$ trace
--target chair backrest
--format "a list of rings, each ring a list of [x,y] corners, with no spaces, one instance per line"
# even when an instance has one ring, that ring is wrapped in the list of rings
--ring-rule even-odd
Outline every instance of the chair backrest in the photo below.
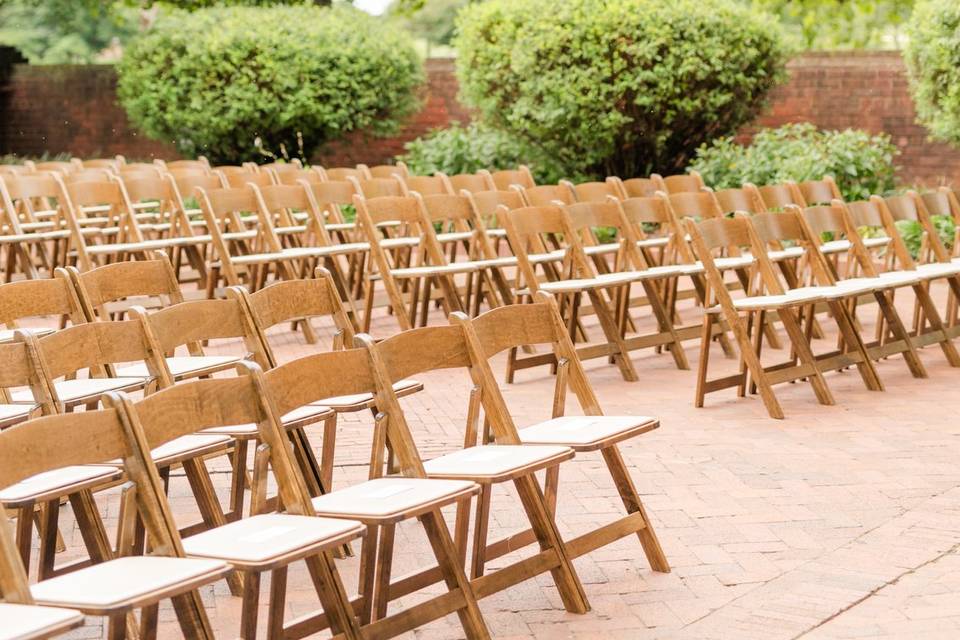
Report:
[[[192,198],[196,196],[196,189],[200,187],[206,190],[221,189],[227,186],[221,174],[193,169],[175,169],[169,171],[167,175],[172,182],[179,201],[178,205],[183,206],[185,198]]]
[[[261,187],[273,184],[275,183],[273,172],[263,171],[242,170],[232,171],[225,171],[218,167],[214,172],[222,175],[225,181],[230,187],[237,188],[243,187],[251,183]]]
[[[241,287],[234,288],[235,294],[241,301],[260,342],[260,348],[268,361],[270,368],[279,364],[266,334],[269,329],[280,324],[300,318],[331,317],[336,329],[332,348],[336,350],[352,344],[354,334],[353,327],[345,311],[335,284],[329,273],[319,268],[316,278],[278,281],[252,293]]]
[[[501,224],[495,219],[495,214],[500,207],[504,207],[509,210],[521,208],[526,205],[520,192],[516,190],[510,189],[508,190],[490,190],[475,192],[469,194],[473,201],[478,213],[488,225],[491,221],[498,226]]]
[[[67,316],[74,324],[84,322],[85,318],[80,301],[65,270],[56,269],[53,278],[17,281],[0,285],[0,326],[11,328],[18,326],[18,321],[28,318],[47,316]]]
[[[368,198],[357,195],[354,199],[358,222],[370,245],[371,253],[382,276],[387,278],[390,270],[399,266],[394,264],[394,255],[382,246],[384,239],[384,230],[389,229],[395,232],[392,237],[420,237],[420,242],[416,250],[420,253],[414,260],[422,264],[441,265],[446,263],[443,252],[432,228],[428,229],[426,214],[423,209],[422,199],[412,196]]]
[[[795,183],[781,183],[783,184],[766,185],[755,187],[761,199],[768,210],[781,210],[790,205],[797,206],[803,208],[806,204]]]
[[[935,216],[949,216],[955,220],[960,219],[960,202],[949,188],[941,187],[934,191],[927,191],[919,195],[923,204],[929,214]]]
[[[297,222],[294,216],[294,212],[307,212],[310,221],[323,222],[322,212],[317,209],[309,191],[303,184],[285,185],[274,184],[257,188],[261,224],[267,227],[266,231],[275,235],[274,226],[295,226]],[[279,237],[276,245],[279,250]]]
[[[665,187],[662,182],[662,178],[655,175],[655,177],[645,178],[640,177],[623,180],[615,176],[607,178],[617,186],[622,198],[633,197],[651,197],[655,195],[657,191],[665,191]]]
[[[343,181],[349,178],[354,178],[360,180],[365,180],[371,178],[368,174],[359,168],[353,167],[325,167],[315,166],[311,168],[315,170],[326,180],[335,181]]]
[[[697,171],[690,171],[690,173],[665,176],[659,176],[659,174],[652,174],[655,180],[659,179],[667,193],[674,194],[701,191],[705,185],[701,176]]]
[[[370,178],[376,179],[383,178],[391,178],[395,176],[402,178],[411,176],[407,167],[402,161],[394,165],[375,165],[371,167],[364,164],[357,165],[357,168],[364,172]]]
[[[314,515],[303,478],[292,460],[288,447],[289,441],[271,412],[259,368],[249,363],[240,364],[243,374],[230,378],[205,379],[183,382],[136,401],[121,393],[111,395],[111,402],[122,411],[122,417],[129,421],[130,429],[138,434],[137,453],[149,463],[151,450],[177,438],[211,428],[253,424],[257,424],[259,437],[269,455],[269,462],[276,479],[280,498],[286,512],[299,515]]]
[[[35,171],[40,172],[52,172],[59,173],[64,175],[78,171],[80,168],[77,164],[67,161],[44,161],[44,162],[35,162]]]
[[[789,204],[785,210],[794,213],[802,218],[810,236],[815,239],[820,239],[825,234],[840,235],[850,243],[850,254],[862,269],[866,276],[876,276],[876,268],[857,231],[858,226],[880,226],[884,226],[882,213],[880,207],[882,199],[847,203],[836,199],[829,205],[820,205],[802,208]],[[895,248],[899,235],[891,240]]]
[[[377,371],[377,356],[373,351],[373,341],[367,336],[357,336],[364,348],[325,352],[303,357],[264,372],[263,377],[265,390],[275,416],[281,416],[297,408],[329,398],[347,395],[373,393],[380,419],[385,423],[387,435],[402,474],[409,477],[425,477],[423,466],[402,410],[387,377]]]
[[[213,236],[219,252],[223,253],[220,258],[226,260],[229,256],[225,244],[222,240],[221,233],[228,230],[233,231],[244,231],[245,227],[241,213],[257,213],[260,206],[255,185],[247,185],[243,187],[224,188],[207,190],[202,187],[196,187],[195,191],[209,231]]]
[[[71,267],[67,268],[87,322],[110,320],[106,305],[133,297],[160,297],[162,307],[183,302],[182,295],[176,275],[166,254],[158,253],[150,260],[120,262],[109,264],[84,272]]]
[[[347,205],[352,206],[354,196],[358,194],[356,183],[345,180],[331,180],[323,182],[307,182],[308,186],[318,207],[330,217],[330,222],[337,223],[344,223],[345,219],[341,207]]]
[[[107,225],[120,228],[122,234],[117,240],[129,242],[141,242],[145,239],[137,221],[130,199],[122,182],[118,179],[71,182],[63,184],[67,208],[67,220],[78,251],[84,254],[81,260],[81,268],[90,269],[93,265],[86,256],[84,235],[79,228],[79,221],[88,217],[88,210],[93,207],[106,206],[110,208],[106,211]]]
[[[571,183],[567,182],[565,184],[551,185],[542,185],[531,187],[525,187],[520,190],[527,205],[528,206],[568,205],[575,201],[575,196],[573,192]]]
[[[714,195],[721,211],[724,213],[743,212],[753,214],[761,213],[767,211],[767,207],[755,186],[747,184],[740,188],[735,188],[723,189],[714,191]]]
[[[311,169],[306,169],[293,167],[292,169],[276,172],[275,171],[278,184],[296,184],[301,180],[305,180],[311,183],[321,183],[322,177],[320,173]]]
[[[18,334],[31,348],[38,358],[35,364],[42,372],[55,399],[59,403],[53,381],[64,376],[71,376],[88,368],[92,377],[102,377],[116,364],[141,362],[145,363],[149,372],[163,387],[172,383],[162,362],[162,353],[157,353],[149,341],[142,323],[135,319],[80,324],[43,336],[37,336],[22,332]]]
[[[576,202],[601,202],[606,201],[610,196],[619,199],[623,197],[621,192],[614,178],[608,178],[603,182],[586,182],[575,185],[567,181],[561,181],[561,184],[565,184],[574,193]]]
[[[346,178],[350,181],[353,182],[358,193],[369,199],[384,197],[398,197],[408,195],[404,184],[399,177],[395,176],[377,178],[359,179],[351,177]]]
[[[488,175],[495,188],[499,190],[506,190],[515,185],[525,188],[531,188],[537,185],[529,169],[526,165],[520,165],[517,169],[509,170],[501,170],[490,172],[482,169],[480,173]]]
[[[34,402],[38,405],[42,414],[47,415],[58,413],[51,391],[45,378],[40,370],[35,365],[36,357],[31,351],[26,341],[18,334],[15,341],[0,344],[0,403],[9,403],[11,399],[7,390],[18,387],[29,387]]]
[[[496,189],[489,174],[477,173],[472,174],[458,174],[447,177],[455,193],[465,190],[472,193]],[[436,175],[445,175],[439,173]]]
[[[503,206],[498,212],[498,217],[505,229],[513,251],[517,258],[519,270],[523,276],[524,284],[533,291],[538,291],[536,270],[529,256],[533,253],[542,253],[549,238],[562,242],[564,254],[564,267],[567,277],[589,277],[594,274],[592,265],[586,257],[580,235],[574,228],[568,212],[561,206],[542,206],[508,210]]]
[[[828,175],[819,180],[811,180],[798,183],[797,187],[804,201],[808,205],[814,205],[818,204],[829,203],[835,199],[844,200],[834,179]]]
[[[100,169],[83,169],[63,175],[62,178],[65,184],[71,184],[77,182],[95,182],[108,180],[117,173],[110,169],[98,168]]]
[[[177,347],[210,340],[242,338],[246,351],[245,355],[262,366],[270,366],[261,348],[255,329],[250,325],[241,300],[230,290],[227,299],[216,299],[187,301],[149,313],[135,307],[131,310],[144,326],[150,343],[162,354],[172,354]]]
[[[177,160],[165,162],[161,160],[154,161],[171,172],[184,170],[195,171],[200,171],[206,173],[211,172],[211,166],[205,158],[196,160]]]
[[[404,183],[408,192],[414,191],[424,196],[445,194],[450,195],[456,193],[445,175],[440,174],[433,176],[415,176],[405,177],[401,176],[401,179]]]
[[[723,217],[723,212],[713,192],[701,191],[692,192],[681,192],[662,195],[672,210],[673,214],[679,219],[688,217],[704,219]]]

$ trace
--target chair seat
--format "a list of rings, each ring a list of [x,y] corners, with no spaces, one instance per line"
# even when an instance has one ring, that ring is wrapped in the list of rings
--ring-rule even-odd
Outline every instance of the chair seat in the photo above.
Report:
[[[585,254],[589,256],[604,255],[617,252],[620,248],[620,243],[603,243],[605,244],[585,246],[584,249]]]
[[[282,417],[282,425],[288,429],[299,428],[325,419],[335,414],[330,407],[321,405],[305,405],[289,412]],[[203,430],[203,433],[222,434],[243,439],[255,438],[259,432],[258,426],[253,423],[248,424],[218,427]]]
[[[437,238],[439,242],[444,243],[456,242],[470,240],[473,236],[473,231],[461,231],[457,232],[446,232],[437,234]]]
[[[149,556],[119,558],[95,565],[41,582],[31,587],[33,597],[38,604],[78,608],[87,614],[102,615],[138,608],[184,593],[220,578],[230,570],[228,565],[218,560]]]
[[[6,329],[0,330],[0,343],[13,341],[15,332],[19,330],[33,335],[38,337],[51,334],[55,330],[51,328],[45,328],[19,327],[16,329]]]
[[[331,408],[338,412],[350,412],[362,410],[370,408],[374,405],[373,395],[370,393],[365,393],[328,398],[320,401],[311,406],[320,405]],[[394,390],[398,397],[404,397],[420,391],[424,388],[421,382],[414,380],[402,380],[397,382],[393,386]]]
[[[75,610],[51,607],[5,603],[0,603],[0,640],[31,640],[51,637],[81,625],[84,620],[83,614]]]
[[[884,236],[881,237],[867,238],[862,239],[863,244],[868,248],[875,248],[885,246],[891,242],[891,238]]]
[[[226,435],[203,433],[205,434],[192,434],[176,438],[152,450],[151,457],[159,467],[165,467],[180,463],[184,461],[224,450],[232,443],[232,438]]]
[[[588,451],[602,448],[657,428],[660,422],[657,418],[642,416],[564,416],[541,422],[519,430],[520,441],[524,444],[548,444],[568,446],[577,451]]]
[[[258,515],[232,522],[184,539],[183,546],[186,555],[223,560],[239,568],[264,570],[281,566],[316,553],[324,549],[341,545],[365,533],[365,527],[362,523],[349,520],[273,513]]]
[[[516,266],[518,262],[516,256],[506,256],[504,257],[486,259],[482,259],[470,262],[479,269],[490,268],[496,268]]]
[[[569,293],[582,292],[594,289],[599,289],[626,284],[635,281],[635,279],[624,274],[605,274],[609,276],[605,279],[597,278],[586,278],[572,279],[541,283],[539,289],[547,292],[556,293]]]
[[[755,259],[752,255],[746,254],[739,256],[734,256],[715,258],[714,262],[717,268],[721,270],[742,268],[750,266],[754,263]]]
[[[284,255],[290,257],[323,257],[327,256],[351,254],[365,252],[369,250],[369,243],[349,243],[347,244],[335,244],[330,246],[314,247],[297,247],[287,248],[282,251]]]
[[[371,480],[313,498],[312,503],[317,515],[361,521],[365,523],[388,523],[401,521],[460,500],[477,492],[480,487],[471,481],[390,477]]]
[[[571,448],[564,446],[542,445],[494,445],[465,448],[425,462],[424,467],[427,476],[435,478],[472,480],[483,483],[496,483],[522,476],[557,464],[574,457],[574,452]]]
[[[876,278],[879,284],[885,287],[889,287],[910,286],[923,281],[924,277],[917,271],[891,271],[878,274]]]
[[[669,244],[671,238],[667,237],[654,237],[650,238],[645,238],[637,241],[637,246],[641,248],[650,248],[663,247]]]
[[[527,257],[532,264],[541,264],[553,262],[558,262],[563,260],[565,253],[563,250],[557,250],[546,253],[531,254]]]
[[[379,244],[384,248],[396,248],[415,247],[420,245],[422,241],[420,237],[413,237],[401,236],[401,237],[381,239]]]
[[[850,250],[852,244],[847,240],[834,240],[832,241],[824,242],[820,247],[821,252],[825,254],[830,254],[842,252]]]
[[[132,377],[98,378],[91,378],[55,381],[54,386],[57,399],[62,403],[76,403],[95,400],[101,395],[109,391],[132,389],[140,388],[148,381],[147,377]],[[29,389],[22,389],[11,392],[11,400],[16,403],[32,403],[34,399]]]
[[[225,369],[243,359],[238,356],[208,356],[176,356],[165,358],[170,374],[178,379],[206,374]],[[117,372],[119,376],[142,377],[149,377],[149,372],[145,362],[118,368]]]
[[[951,276],[960,274],[960,264],[951,262],[949,263],[938,263],[919,264],[915,270],[925,278],[935,278]]]
[[[733,300],[735,309],[746,311],[759,310],[771,310],[786,307],[816,302],[824,299],[822,292],[815,291],[816,288],[794,290],[784,294],[752,296]],[[720,307],[715,307],[711,310],[718,310]]]
[[[499,238],[507,238],[507,231],[503,228],[489,228],[485,230],[488,237]]]
[[[805,252],[805,248],[798,246],[794,246],[779,250],[768,251],[767,254],[770,260],[777,262],[802,257]]]
[[[473,273],[479,269],[473,262],[456,262],[450,264],[403,268],[390,270],[390,273],[396,278],[419,278],[437,275],[468,273]]]
[[[91,488],[121,478],[121,469],[107,465],[74,465],[37,474],[3,489],[0,493],[0,501],[9,506],[43,501],[68,495],[84,489]]]
[[[29,418],[32,412],[36,409],[37,405],[29,404],[0,404],[0,427],[4,427]]]

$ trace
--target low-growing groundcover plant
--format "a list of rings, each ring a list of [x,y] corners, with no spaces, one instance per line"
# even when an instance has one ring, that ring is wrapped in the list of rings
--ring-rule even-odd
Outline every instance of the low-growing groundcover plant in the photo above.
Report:
[[[927,0],[916,5],[908,25],[908,42],[904,52],[912,93],[916,107],[918,121],[928,128],[934,138],[960,146],[960,3],[955,0]]]
[[[717,189],[739,187],[746,181],[759,185],[782,183],[787,180],[801,181],[819,179],[826,175],[833,176],[844,198],[851,201],[865,199],[871,195],[888,193],[894,188],[896,167],[893,162],[898,151],[886,134],[873,135],[862,130],[826,131],[806,122],[758,131],[749,145],[737,144],[732,137],[722,138],[700,148],[690,168],[699,171],[707,184]]]
[[[218,163],[235,163],[256,157],[255,140],[260,138],[263,147],[278,153],[282,145],[290,155],[301,151],[306,158],[321,145],[359,129],[376,136],[394,133],[402,120],[419,106],[417,89],[424,79],[422,65],[408,35],[352,7],[278,6],[270,7],[219,7],[188,12],[177,11],[160,18],[153,28],[130,44],[119,67],[118,95],[132,122],[152,137],[171,141],[187,156],[203,154]]]
[[[521,164],[528,165],[538,183],[555,184],[558,180],[577,176],[567,175],[560,164],[534,145],[509,134],[475,122],[465,125],[456,122],[447,128],[435,130],[406,144],[406,153],[396,158],[406,163],[413,174],[430,175],[441,171],[449,175],[464,173],[474,173],[481,169],[512,169]]]
[[[784,77],[783,64],[787,54],[778,22],[771,17],[734,0],[564,0],[491,0],[468,5],[459,13],[457,45],[461,99],[478,110],[485,123],[535,144],[572,174],[631,176],[674,172],[684,169],[700,144],[735,132],[759,112],[770,89]]]

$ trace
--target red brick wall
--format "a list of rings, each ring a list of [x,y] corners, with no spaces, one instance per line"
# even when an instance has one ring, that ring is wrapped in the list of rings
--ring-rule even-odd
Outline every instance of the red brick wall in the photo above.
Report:
[[[898,52],[839,52],[804,54],[789,63],[790,80],[772,93],[769,110],[753,126],[774,127],[790,122],[807,121],[826,129],[862,128],[874,132],[887,132],[902,152],[897,160],[900,180],[905,184],[924,184],[931,186],[945,182],[960,182],[960,149],[929,141],[927,130],[915,122],[915,112],[908,88],[904,64]]]
[[[902,182],[936,184],[946,180],[960,182],[960,150],[928,141],[926,131],[916,123],[901,58],[896,52],[844,52],[802,55],[789,63],[790,80],[772,94],[770,108],[753,126],[774,126],[793,121],[810,121],[823,128],[857,127],[889,133],[903,153],[898,160]],[[17,65],[10,83],[0,98],[0,153],[13,152],[26,155],[67,152],[83,157],[121,153],[131,158],[174,157],[175,153],[171,145],[146,139],[131,127],[114,97],[115,75],[110,66],[37,66]],[[468,121],[470,113],[456,100],[457,88],[453,60],[433,59],[427,61],[428,82],[423,91],[423,109],[410,120],[396,137],[385,139],[367,139],[360,133],[319,152],[314,160],[332,166],[360,163],[379,164],[402,152],[404,143],[453,120]]]

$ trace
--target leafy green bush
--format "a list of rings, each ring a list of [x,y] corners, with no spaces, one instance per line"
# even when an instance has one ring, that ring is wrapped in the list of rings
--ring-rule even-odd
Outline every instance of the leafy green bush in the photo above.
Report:
[[[537,143],[567,169],[593,175],[614,174],[627,177],[653,172],[672,173],[684,168],[700,143],[734,132],[757,114],[768,91],[783,77],[784,49],[779,25],[770,17],[732,0],[566,0],[494,0],[469,5],[458,14],[458,72],[463,100],[479,110],[487,123]]]
[[[919,255],[924,234],[923,228],[919,221],[911,220],[897,220],[895,225],[912,257],[916,259]],[[956,228],[954,220],[949,216],[931,216],[932,222],[941,242],[948,250],[953,248]]]
[[[206,154],[214,162],[236,162],[254,157],[255,139],[260,138],[267,149],[297,151],[308,157],[318,146],[359,128],[374,134],[388,134],[396,130],[402,118],[419,106],[416,91],[423,78],[422,66],[408,36],[359,11],[348,7],[291,6],[266,8],[242,7],[204,9],[193,13],[177,12],[161,18],[153,29],[130,45],[120,66],[118,94],[132,121],[153,138],[172,140],[184,155]]]
[[[503,169],[514,168],[520,164],[527,164],[538,182],[553,184],[565,177],[580,177],[566,175],[561,166],[538,148],[501,131],[474,122],[465,126],[455,123],[445,129],[439,129],[405,144],[406,154],[397,157],[407,164],[414,174],[429,175],[439,171],[452,175],[460,173],[474,173],[481,169]]]
[[[700,172],[707,184],[717,188],[739,187],[744,181],[759,185],[780,183],[789,180],[803,181],[822,178],[825,174],[833,176],[846,200],[862,200],[873,194],[882,194],[894,188],[895,173],[894,158],[898,151],[886,134],[873,135],[861,130],[828,131],[820,130],[810,123],[785,125],[776,129],[764,129],[758,132],[749,146],[739,145],[730,137],[720,139],[699,149],[691,168]]]
[[[909,40],[904,55],[910,79],[910,83],[919,122],[925,125],[936,138],[955,144],[960,144],[960,4],[954,0],[929,0],[917,5],[908,25]]]

